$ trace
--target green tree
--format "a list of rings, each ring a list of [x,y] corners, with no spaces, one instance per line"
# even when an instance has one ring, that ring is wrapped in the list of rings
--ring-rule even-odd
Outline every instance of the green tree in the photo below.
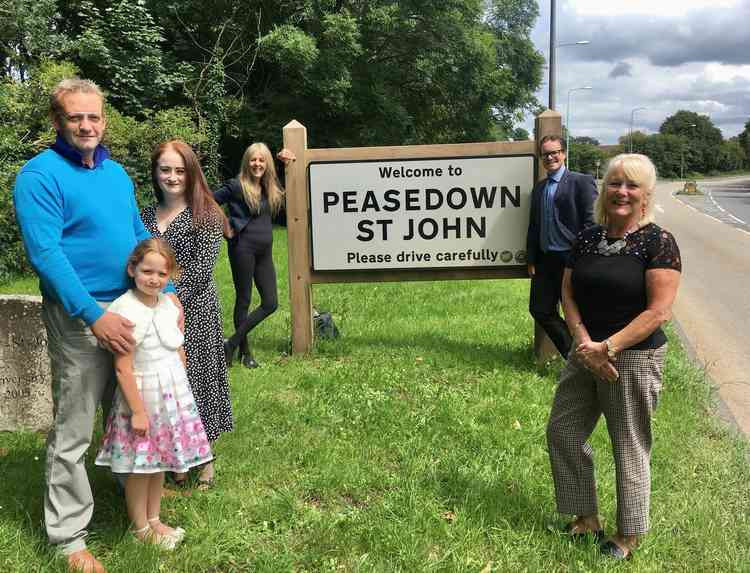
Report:
[[[170,97],[179,92],[184,79],[183,69],[177,67],[171,70],[164,53],[164,39],[161,28],[155,21],[143,0],[120,0],[115,2],[96,0],[74,0],[63,4],[64,24],[63,29],[70,40],[66,55],[77,65],[83,76],[96,82],[108,92],[109,99],[121,112],[135,116],[143,116],[147,109],[164,106],[170,102]]]
[[[747,157],[745,150],[741,144],[738,137],[734,137],[726,141],[722,142],[719,155],[719,169],[722,171],[733,171],[742,169],[746,163]]]
[[[599,146],[600,142],[596,139],[592,137],[586,136],[578,136],[573,138],[572,136],[571,141],[578,144],[586,144],[595,146]]]
[[[750,158],[750,119],[744,124],[744,129],[738,136],[738,141],[744,152],[746,158]]]
[[[587,142],[579,143],[574,137],[569,144],[567,165],[571,168],[576,171],[602,176],[602,169],[606,163],[606,153],[597,146]]]
[[[692,111],[680,110],[665,120],[660,127],[660,134],[667,135],[674,135],[683,137],[687,142],[684,146],[686,171],[708,174],[719,169],[719,153],[723,139],[721,131],[715,127],[708,116],[698,114]]]
[[[0,0],[0,54],[3,64],[0,68],[0,77],[16,77],[24,80],[28,78],[28,69],[45,58],[57,57],[67,49],[68,43],[67,37],[60,30],[60,20],[56,0]]]
[[[237,11],[239,3],[226,0],[177,0],[156,12],[157,1],[148,2],[166,38],[165,47],[174,61],[190,62],[193,67],[189,84],[204,74],[210,60],[221,50],[224,71],[227,115],[222,133],[222,154],[231,164],[245,144],[254,139],[267,139],[275,147],[280,143],[281,127],[294,117],[307,126],[311,147],[492,140],[494,125],[510,132],[525,112],[537,106],[533,94],[540,81],[542,58],[528,38],[538,11],[533,0],[450,0],[446,2],[427,2],[412,0],[338,0],[270,2],[248,1]]]

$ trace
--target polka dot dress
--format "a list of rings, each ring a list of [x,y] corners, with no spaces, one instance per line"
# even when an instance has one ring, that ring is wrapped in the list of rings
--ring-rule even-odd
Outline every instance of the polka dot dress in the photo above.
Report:
[[[232,431],[233,424],[228,375],[223,349],[223,331],[221,319],[221,310],[213,277],[213,272],[220,246],[223,242],[221,226],[218,221],[211,222],[197,229],[193,225],[191,208],[186,208],[173,220],[163,234],[157,229],[156,206],[152,205],[141,211],[141,217],[146,228],[156,237],[161,238],[171,245],[175,252],[181,275],[175,282],[178,297],[183,306],[185,315],[185,348],[188,378],[208,439],[213,442],[222,433]]]

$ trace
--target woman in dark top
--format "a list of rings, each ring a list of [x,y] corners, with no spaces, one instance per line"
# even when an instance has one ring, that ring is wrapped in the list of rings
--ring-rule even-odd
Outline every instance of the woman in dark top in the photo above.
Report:
[[[209,440],[213,443],[220,434],[233,430],[233,422],[227,369],[224,358],[221,311],[213,276],[213,271],[223,236],[232,233],[225,215],[212,197],[197,157],[189,145],[179,140],[172,140],[159,145],[151,156],[152,182],[157,203],[146,208],[140,213],[144,224],[154,237],[162,238],[174,249],[181,272],[175,283],[178,297],[184,308],[185,322],[185,348],[189,383]],[[210,486],[214,477],[213,463],[204,465],[198,479],[201,485]],[[187,474],[175,474],[175,480],[181,482],[187,478]]]
[[[249,332],[277,309],[278,301],[276,276],[272,255],[272,217],[277,214],[283,205],[284,192],[278,180],[271,152],[264,143],[252,143],[244,153],[238,177],[228,181],[215,191],[214,198],[221,205],[227,205],[233,236],[229,241],[228,252],[236,295],[233,316],[235,333],[224,342],[224,348],[226,364],[231,365],[237,348],[243,365],[249,368],[255,368],[259,365],[252,355],[247,337]],[[260,305],[248,314],[254,281],[260,296]],[[278,153],[279,159],[286,162],[294,159],[293,154],[285,149]]]
[[[652,222],[652,194],[656,181],[656,169],[646,155],[622,153],[611,160],[595,205],[596,225],[580,232],[563,275],[562,300],[565,319],[574,341],[555,396],[546,431],[558,512],[577,516],[564,529],[576,539],[590,533],[599,538],[605,536],[598,514],[592,448],[587,441],[602,414],[606,419],[615,459],[617,491],[617,532],[601,545],[601,552],[616,559],[627,559],[649,527],[651,429],[651,416],[657,404],[666,349],[666,338],[660,326],[669,319],[679,283],[681,268],[680,252],[672,235]]]

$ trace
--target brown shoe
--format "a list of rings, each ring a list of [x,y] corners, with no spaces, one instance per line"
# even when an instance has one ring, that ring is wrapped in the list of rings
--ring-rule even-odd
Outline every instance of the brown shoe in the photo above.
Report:
[[[83,549],[68,555],[67,559],[68,569],[70,572],[85,573],[108,573],[104,567],[87,549]]]

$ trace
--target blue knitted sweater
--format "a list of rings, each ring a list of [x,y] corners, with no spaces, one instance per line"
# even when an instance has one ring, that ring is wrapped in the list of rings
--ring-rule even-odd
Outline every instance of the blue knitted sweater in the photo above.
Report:
[[[133,184],[124,169],[117,163],[100,154],[93,168],[89,168],[64,156],[52,148],[41,153],[25,164],[17,176],[13,194],[17,218],[28,257],[39,276],[42,293],[61,303],[71,316],[80,318],[88,325],[93,324],[104,312],[96,301],[113,301],[131,286],[126,271],[127,258],[138,242],[151,236],[141,222],[134,194]]]

